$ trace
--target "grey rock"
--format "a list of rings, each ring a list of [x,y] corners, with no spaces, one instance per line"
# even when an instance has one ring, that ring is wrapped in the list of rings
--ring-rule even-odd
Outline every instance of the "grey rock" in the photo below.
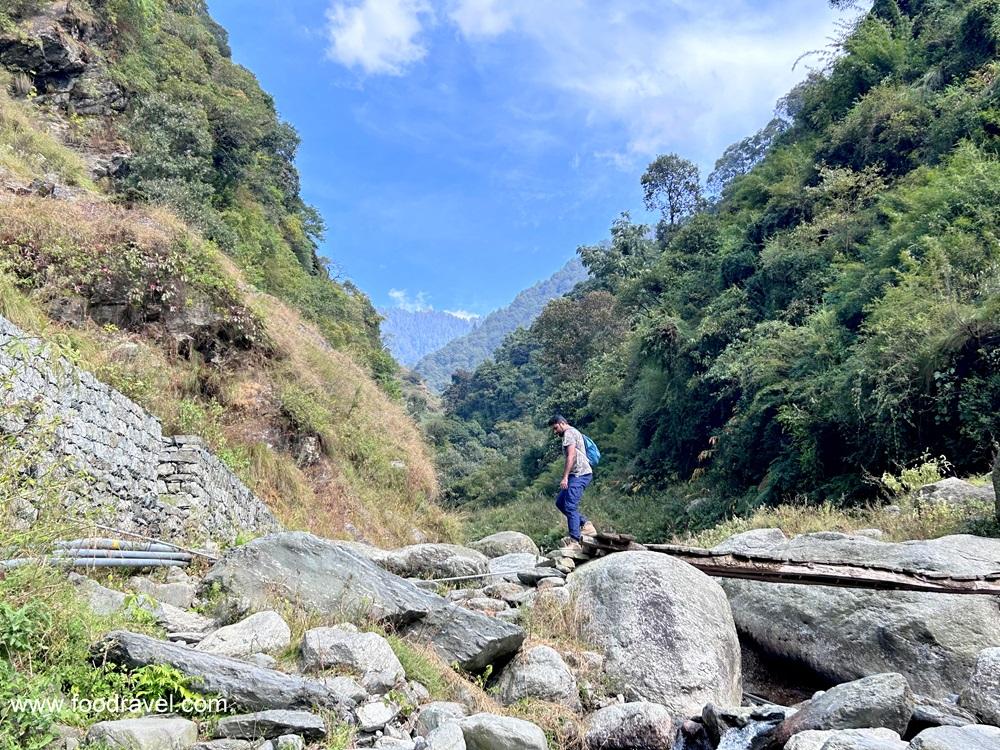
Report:
[[[169,717],[162,718],[146,718],[99,722],[91,726],[86,735],[86,741],[94,744],[102,742],[116,750],[186,750],[198,740],[198,725],[186,719]]]
[[[951,700],[940,700],[918,695],[915,698],[915,706],[908,731],[913,734],[917,728],[922,729],[938,726],[964,726],[977,723],[976,717],[969,711],[961,707]]]
[[[306,744],[304,738],[298,735],[283,735],[274,740],[275,750],[305,750]]]
[[[205,591],[217,586],[228,598],[230,606],[237,611],[268,609],[275,599],[287,601],[324,614],[368,611],[376,619],[405,624],[423,617],[435,603],[432,595],[389,573],[356,552],[349,544],[325,540],[304,532],[284,532],[260,538],[231,550],[207,574],[201,586]]]
[[[910,744],[910,750],[1000,750],[1000,728],[983,725],[971,725],[964,727],[941,727],[924,730],[913,739]]]
[[[169,632],[201,632],[206,633],[216,628],[217,623],[212,619],[195,612],[183,610],[166,603],[155,603],[155,605],[148,607],[159,625]]]
[[[494,580],[518,581],[517,573],[521,571],[533,570],[541,559],[538,555],[531,553],[511,553],[502,556],[490,559],[488,563],[488,572],[497,576]]]
[[[342,697],[344,700],[357,704],[363,703],[369,696],[368,691],[352,678],[345,676],[330,677],[320,678],[320,682],[329,689],[332,694]]]
[[[388,737],[383,737],[376,740],[373,746],[377,750],[415,750],[416,745],[412,740],[406,739],[400,739]]]
[[[742,699],[740,647],[728,602],[720,586],[702,572],[676,559],[654,552],[624,552],[601,558],[579,569],[568,583],[580,632],[606,656],[606,672],[620,681],[620,687],[645,700],[656,701],[677,714],[697,715],[705,704],[738,705]]]
[[[468,609],[492,615],[509,610],[509,605],[503,600],[484,597],[476,597],[461,601],[462,606]]]
[[[972,712],[985,724],[1000,725],[1000,648],[990,648],[982,651],[978,656],[972,676],[968,684],[961,694],[961,705]]]
[[[479,552],[492,559],[515,553],[525,553],[538,556],[539,552],[538,547],[531,538],[522,533],[514,531],[502,531],[468,544],[468,547]]]
[[[785,746],[784,750],[823,750],[828,742],[833,738],[843,742],[853,742],[858,743],[865,742],[884,743],[884,747],[888,750],[895,750],[892,743],[896,743],[898,748],[900,741],[899,734],[891,730],[880,728],[873,729],[827,730],[807,730],[793,736]],[[853,750],[855,746],[860,750],[884,750],[878,744],[867,746],[863,744],[853,746],[849,744],[845,746],[834,745],[842,750],[848,749]],[[907,744],[903,741],[899,750],[905,750]]]
[[[548,746],[544,732],[535,724],[519,719],[484,713],[478,713],[458,721],[464,736],[466,747],[470,750],[547,750]]]
[[[428,734],[426,738],[428,746],[431,750],[466,750],[467,747],[464,734],[461,728],[458,724],[453,722],[439,726]]]
[[[561,580],[566,578],[566,574],[553,567],[537,567],[533,570],[529,571],[522,571],[517,574],[518,581],[530,586],[537,586],[542,580],[549,579],[559,579]]]
[[[196,594],[196,586],[189,582],[180,582],[160,583],[143,576],[134,576],[129,581],[129,587],[135,592],[147,595],[156,600],[183,609],[188,609],[192,607]]]
[[[712,549],[719,552],[737,552],[770,554],[775,547],[789,541],[782,529],[772,528],[764,529],[755,529],[737,534],[722,542]]]
[[[525,638],[525,633],[519,626],[453,605],[439,606],[422,619],[402,629],[403,634],[429,645],[449,664],[456,663],[465,671],[478,672],[518,651]]]
[[[400,712],[399,706],[385,700],[376,700],[359,706],[356,710],[357,721],[359,729],[364,732],[372,732],[383,729],[386,725],[398,716]]]
[[[251,740],[258,739],[272,739],[284,735],[297,734],[311,740],[322,740],[328,732],[323,718],[309,711],[295,710],[267,710],[254,713],[223,717],[217,725],[216,734],[220,737]]]
[[[500,581],[489,585],[483,589],[483,595],[492,598],[499,599],[513,605],[518,605],[526,601],[533,589],[520,583],[505,581]]]
[[[192,746],[189,750],[250,750],[254,747],[248,740],[228,739],[216,739],[204,742],[200,742]]]
[[[201,652],[186,646],[158,640],[145,635],[114,630],[94,645],[92,652],[95,663],[105,661],[129,668],[135,668],[156,664],[169,664],[191,678],[195,688],[202,692],[215,694],[246,710],[289,709],[307,709],[317,706],[333,709],[346,716],[346,707],[343,700],[318,681],[259,667],[242,660]]]
[[[302,645],[302,656],[303,668],[308,671],[336,668],[346,668],[360,677],[361,685],[368,691],[374,693],[385,693],[392,689],[405,678],[404,669],[386,639],[375,633],[362,633],[349,624],[335,627],[316,628],[305,632]]]
[[[564,705],[573,710],[579,711],[581,707],[576,679],[559,653],[550,647],[541,645],[518,654],[500,675],[497,685],[499,698],[506,705],[511,705],[523,699],[532,698]]]
[[[588,718],[583,741],[584,750],[663,750],[672,747],[675,731],[670,711],[661,705],[644,701],[612,705],[597,711]]]
[[[237,623],[219,629],[211,633],[196,645],[196,649],[210,653],[228,656],[246,656],[257,653],[274,653],[289,647],[291,640],[291,630],[284,620],[276,611],[270,610],[253,614]]]
[[[918,693],[939,699],[961,691],[969,680],[979,652],[1000,643],[1000,623],[995,602],[989,597],[909,592],[892,592],[721,579],[741,633],[766,651],[805,666],[829,681],[841,682],[887,671],[901,672]],[[885,565],[911,569],[976,575],[993,571],[1000,556],[1000,541],[963,535],[918,542],[884,543],[865,537],[831,533],[804,535],[791,540],[763,541],[758,535],[749,544],[742,541],[746,535],[731,538],[717,548],[824,562],[848,560],[857,565]]]
[[[839,685],[811,699],[801,706],[797,712],[779,725],[772,736],[772,747],[782,747],[794,735],[807,730],[827,730],[877,728],[884,728],[900,733],[905,731],[912,715],[915,703],[913,695],[904,677],[895,673],[885,673]]]
[[[987,485],[975,485],[955,477],[950,477],[922,487],[917,491],[918,497],[925,499],[953,505],[958,505],[970,502],[980,502],[992,505],[995,500],[994,488]]]
[[[431,732],[447,723],[452,722],[467,716],[467,712],[464,706],[459,703],[438,701],[428,704],[420,709],[414,721],[414,730],[417,735],[427,737]]]
[[[269,669],[276,669],[278,666],[278,660],[269,654],[259,653],[255,653],[245,657],[247,661],[258,666]]]
[[[107,588],[88,577],[71,571],[68,575],[69,579],[80,592],[85,599],[91,611],[95,614],[101,616],[111,616],[124,608],[128,597],[122,592]]]
[[[394,550],[381,564],[388,570],[398,575],[406,577],[436,578],[478,575],[488,572],[488,560],[483,554],[474,550],[456,545],[426,543],[413,545]]]
[[[881,738],[858,734],[856,730],[845,730],[834,733],[823,745],[821,750],[908,750],[908,743],[899,739]]]

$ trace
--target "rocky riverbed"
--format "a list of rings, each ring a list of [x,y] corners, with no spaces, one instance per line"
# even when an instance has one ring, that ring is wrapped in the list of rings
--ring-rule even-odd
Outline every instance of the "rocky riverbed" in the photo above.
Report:
[[[227,699],[230,715],[200,724],[174,715],[98,722],[83,735],[58,741],[68,750],[83,742],[133,750],[285,750],[350,746],[414,750],[544,750],[557,744],[591,750],[995,750],[1000,748],[1000,614],[996,597],[874,592],[714,579],[667,555],[644,551],[619,552],[593,560],[575,550],[542,556],[529,538],[508,531],[463,547],[427,543],[390,551],[284,531],[233,549],[199,578],[174,570],[165,578],[134,577],[118,592],[81,575],[74,578],[92,608],[105,613],[126,606],[132,588],[163,629],[164,637],[115,630],[93,645],[93,658],[131,669],[153,664],[171,664],[203,692]],[[789,539],[775,529],[731,537],[720,548],[799,553],[816,560],[842,558],[930,570],[972,573],[1000,567],[1000,541],[964,536],[901,544],[882,543],[870,535],[812,534]],[[771,695],[744,694],[741,652],[750,648],[786,682],[799,677],[825,688],[794,705],[781,705]],[[398,638],[427,650],[452,677],[450,696],[433,695],[398,658]]]

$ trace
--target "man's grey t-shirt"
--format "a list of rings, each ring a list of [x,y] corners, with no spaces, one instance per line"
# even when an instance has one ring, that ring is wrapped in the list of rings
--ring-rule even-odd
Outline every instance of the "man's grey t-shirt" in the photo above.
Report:
[[[573,476],[581,476],[594,473],[586,454],[586,447],[581,433],[573,427],[569,427],[562,435],[562,443],[564,456],[568,454],[568,446],[576,445],[575,463],[569,474]]]

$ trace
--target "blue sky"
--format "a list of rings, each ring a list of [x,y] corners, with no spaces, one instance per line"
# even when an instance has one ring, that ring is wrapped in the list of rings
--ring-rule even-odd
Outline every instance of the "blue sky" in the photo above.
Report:
[[[658,154],[674,151],[699,163],[706,175],[723,148],[767,123],[776,100],[808,72],[807,65],[792,66],[802,52],[825,47],[836,30],[837,14],[820,0],[424,0],[208,0],[213,15],[229,31],[235,59],[251,69],[304,139],[298,157],[305,199],[319,208],[329,226],[323,253],[380,306],[396,305],[486,313],[561,266],[579,245],[599,242],[622,209],[644,219],[638,180],[648,162]]]

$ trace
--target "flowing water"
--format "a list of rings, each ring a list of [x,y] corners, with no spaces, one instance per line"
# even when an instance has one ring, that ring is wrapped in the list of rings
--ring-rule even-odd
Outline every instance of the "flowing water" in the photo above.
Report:
[[[776,726],[774,722],[752,721],[745,726],[727,730],[723,736],[716,750],[754,750],[754,740],[765,735]],[[687,738],[680,733],[674,745],[674,750],[703,750],[704,745],[698,744],[690,744]]]

